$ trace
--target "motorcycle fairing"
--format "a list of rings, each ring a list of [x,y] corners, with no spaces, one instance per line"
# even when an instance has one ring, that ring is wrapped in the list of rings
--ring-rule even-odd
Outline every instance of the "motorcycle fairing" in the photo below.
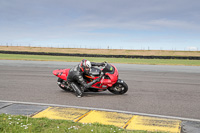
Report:
[[[101,81],[96,83],[91,86],[91,87],[101,89],[108,89],[106,88],[110,87],[118,81],[118,71],[116,67],[114,66],[113,66],[115,71],[114,72],[113,74],[107,73],[104,74],[106,75],[111,78],[109,79],[102,78]]]

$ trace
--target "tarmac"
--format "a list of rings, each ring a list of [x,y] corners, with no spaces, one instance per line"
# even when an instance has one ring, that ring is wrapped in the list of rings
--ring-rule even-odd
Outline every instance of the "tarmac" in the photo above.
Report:
[[[35,103],[22,102],[12,101],[4,101],[0,100],[0,114],[4,113],[14,115],[24,115],[29,116],[33,118],[40,118],[45,117],[51,119],[57,119],[70,120],[75,122],[86,123],[98,123],[106,125],[113,125],[124,129],[133,130],[159,131],[173,133],[200,133],[200,120],[194,119],[188,119],[172,117],[156,116],[146,114],[142,115],[136,114],[129,112],[123,112],[111,110],[82,107],[75,107],[71,106],[47,104]]]

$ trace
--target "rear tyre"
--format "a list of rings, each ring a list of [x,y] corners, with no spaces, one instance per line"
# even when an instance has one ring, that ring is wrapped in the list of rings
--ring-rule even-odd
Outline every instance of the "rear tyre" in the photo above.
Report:
[[[118,82],[111,87],[108,88],[109,91],[114,94],[121,95],[127,92],[128,90],[128,86],[124,81],[122,82]]]
[[[63,82],[64,80],[60,78],[58,78],[57,83],[59,87],[65,91],[70,91],[67,87],[66,88],[64,84],[63,86]]]

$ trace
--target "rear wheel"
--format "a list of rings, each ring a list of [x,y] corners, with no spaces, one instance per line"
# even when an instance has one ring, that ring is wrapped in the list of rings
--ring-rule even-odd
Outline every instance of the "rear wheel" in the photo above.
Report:
[[[121,95],[122,94],[126,93],[128,90],[128,86],[124,81],[122,82],[118,82],[111,87],[108,88],[109,91],[115,94]]]
[[[66,91],[70,91],[71,90],[67,88],[65,84],[64,86],[64,80],[60,78],[58,78],[57,83],[60,88]]]

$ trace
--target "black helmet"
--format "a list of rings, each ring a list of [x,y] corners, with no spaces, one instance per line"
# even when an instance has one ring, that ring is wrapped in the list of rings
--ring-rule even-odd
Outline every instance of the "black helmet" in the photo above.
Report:
[[[91,67],[91,62],[85,59],[83,59],[80,64],[80,68],[83,73],[88,74],[89,74]]]

